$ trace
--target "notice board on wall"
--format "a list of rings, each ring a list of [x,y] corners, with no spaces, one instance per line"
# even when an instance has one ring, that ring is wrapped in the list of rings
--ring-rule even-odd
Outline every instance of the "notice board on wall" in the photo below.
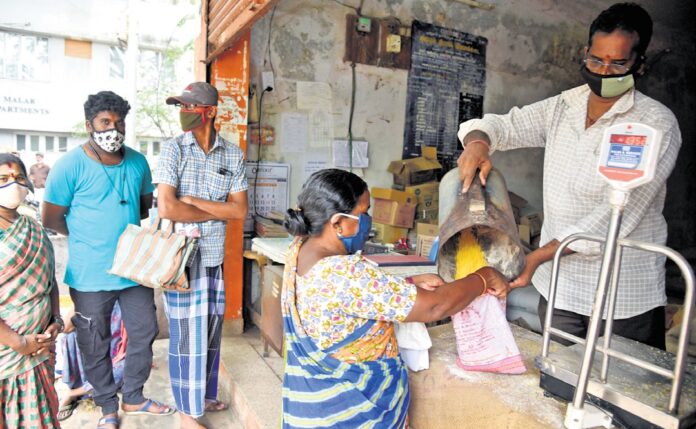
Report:
[[[483,112],[483,98],[485,87],[485,55],[487,43],[486,38],[417,21],[413,21],[411,67],[408,78],[403,159],[421,156],[422,145],[437,147],[438,159],[446,172],[455,167],[461,148],[456,135],[460,123],[469,119],[481,117]]]

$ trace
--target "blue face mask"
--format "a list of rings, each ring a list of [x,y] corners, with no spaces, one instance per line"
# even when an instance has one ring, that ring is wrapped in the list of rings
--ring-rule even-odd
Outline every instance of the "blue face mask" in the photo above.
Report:
[[[355,235],[348,237],[342,236],[341,234],[337,234],[343,243],[348,254],[354,254],[358,251],[363,250],[364,244],[367,242],[371,228],[372,222],[371,216],[365,213],[356,216],[342,213],[341,215],[358,220],[359,224],[359,228]]]

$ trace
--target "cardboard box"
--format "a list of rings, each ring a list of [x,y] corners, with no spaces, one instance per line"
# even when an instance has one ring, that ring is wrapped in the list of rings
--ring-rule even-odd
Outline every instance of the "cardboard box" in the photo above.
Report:
[[[416,197],[417,209],[422,210],[438,207],[439,197],[439,182],[429,182],[421,184],[405,187],[404,191],[414,194]]]
[[[420,222],[416,224],[417,239],[416,240],[416,254],[428,258],[433,244],[439,233],[439,225],[434,224]]]
[[[375,233],[374,241],[385,243],[392,243],[397,242],[399,239],[408,237],[408,228],[397,227],[380,223],[373,222],[372,227]]]
[[[441,164],[437,161],[437,149],[434,147],[421,146],[422,156],[420,157],[402,160],[392,161],[388,167],[388,171],[393,174],[394,184],[400,186],[409,186],[437,180],[437,174],[442,168]]]
[[[520,240],[528,245],[531,243],[531,239],[530,228],[528,225],[518,225],[518,229],[520,238]]]
[[[525,225],[529,227],[531,238],[540,234],[543,222],[543,213],[540,211],[535,211],[520,216],[520,225]]]
[[[266,265],[263,269],[263,282],[261,298],[261,322],[260,326],[261,336],[265,346],[271,346],[282,357],[284,327],[281,309],[281,294],[283,278],[283,265]]]
[[[438,207],[424,209],[420,205],[416,207],[415,222],[438,223],[438,216],[439,212]]]
[[[431,223],[423,222],[418,222],[416,225],[416,234],[418,235],[433,236],[437,236],[439,233],[439,225]]]
[[[523,198],[513,192],[508,192],[512,210],[514,219],[516,224],[520,224],[520,214],[522,209],[528,205],[527,201]]]
[[[407,192],[384,188],[373,188],[372,191],[373,202],[372,207],[372,215],[374,222],[380,223],[403,228],[411,228],[414,222],[416,206],[416,200],[415,195]]]
[[[423,257],[428,258],[436,237],[424,236],[418,236],[416,246],[416,254]]]

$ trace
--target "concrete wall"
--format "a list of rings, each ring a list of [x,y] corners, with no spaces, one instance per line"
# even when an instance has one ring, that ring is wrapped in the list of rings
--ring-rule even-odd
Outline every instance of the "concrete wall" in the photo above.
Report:
[[[487,37],[487,75],[484,112],[504,113],[512,107],[536,101],[582,83],[578,71],[589,25],[594,17],[614,2],[603,0],[572,2],[545,0],[486,0],[497,7],[491,11],[471,8],[452,0],[366,0],[362,11],[364,15],[380,18],[394,16],[407,26],[414,19]],[[330,83],[333,96],[331,113],[335,138],[346,136],[350,100],[351,76],[349,64],[343,62],[345,38],[345,15],[355,11],[328,0],[281,0],[271,22],[270,57],[275,72],[276,89],[264,96],[263,122],[276,128],[276,145],[262,149],[262,159],[293,163],[291,204],[293,204],[304,180],[301,158],[329,151],[308,147],[305,154],[282,153],[280,114],[297,110],[296,81],[316,81]],[[651,13],[655,22],[654,35],[648,54],[670,49],[637,84],[641,90],[664,103],[674,111],[680,121],[684,142],[678,165],[669,183],[670,189],[665,213],[670,224],[670,244],[679,249],[693,248],[696,244],[693,216],[696,188],[686,173],[693,169],[696,134],[690,112],[694,111],[694,82],[686,77],[694,75],[695,42],[689,17],[694,15],[695,4],[689,0],[638,1]],[[392,182],[385,169],[390,161],[401,157],[406,93],[407,71],[357,65],[357,98],[353,130],[354,136],[365,137],[370,143],[370,167],[362,173],[371,186],[390,186]],[[542,208],[541,191],[543,149],[524,149],[494,155],[495,164],[505,175],[510,189],[522,195],[537,207]],[[267,14],[252,30],[252,82],[257,81],[261,70],[271,70],[267,49],[271,14]],[[342,3],[357,5],[358,1],[346,0]]]

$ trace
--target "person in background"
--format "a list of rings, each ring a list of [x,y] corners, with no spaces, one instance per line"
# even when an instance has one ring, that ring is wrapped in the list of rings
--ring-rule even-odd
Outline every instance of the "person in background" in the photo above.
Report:
[[[189,257],[186,272],[191,292],[164,291],[163,296],[170,329],[169,368],[173,394],[180,414],[180,427],[185,428],[202,428],[196,419],[205,413],[225,410],[229,406],[217,400],[217,392],[221,334],[225,305],[225,291],[222,268],[227,220],[244,219],[247,212],[247,184],[243,151],[237,146],[225,140],[215,131],[214,122],[217,113],[218,91],[206,82],[196,82],[187,86],[181,95],[167,98],[166,103],[180,106],[180,117],[183,134],[163,144],[153,182],[158,184],[158,216],[176,222],[176,229],[191,236],[199,237],[198,246]]]
[[[619,237],[659,244],[666,244],[667,226],[662,212],[666,193],[666,181],[674,167],[682,140],[677,120],[668,108],[634,88],[634,77],[641,74],[652,32],[652,19],[643,8],[633,3],[617,3],[604,11],[591,23],[581,74],[587,84],[565,91],[558,95],[521,108],[515,107],[506,115],[487,114],[480,118],[461,123],[458,136],[465,147],[458,164],[465,193],[478,169],[483,183],[492,166],[489,152],[524,147],[545,147],[543,186],[544,220],[541,235],[541,247],[528,255],[525,271],[511,283],[511,287],[524,287],[531,282],[542,296],[538,308],[542,326],[546,312],[552,259],[561,241],[573,233],[588,233],[605,237],[610,217],[610,206],[607,200],[608,186],[595,172],[599,159],[599,144],[606,128],[615,124],[630,122],[644,123],[661,131],[662,139],[655,176],[652,181],[632,191],[623,215]],[[661,349],[665,349],[665,256],[626,248],[623,253],[613,332]],[[559,275],[557,294],[552,323],[555,327],[582,338],[586,337],[601,261],[601,245],[595,242],[576,241],[567,248]]]
[[[64,325],[60,316],[53,247],[46,233],[36,220],[17,213],[17,208],[32,189],[24,164],[18,157],[10,154],[0,154],[0,428],[57,428],[58,399],[54,386],[53,361],[52,357],[54,342]]]
[[[74,315],[74,309],[66,314],[66,323],[64,332],[59,335],[56,344],[56,375],[69,389],[66,395],[61,399],[58,414],[58,420],[63,421],[70,417],[78,405],[78,400],[92,396],[93,389],[85,374],[82,356],[77,341],[75,329],[71,319]],[[117,301],[114,305],[111,317],[111,341],[110,354],[114,381],[119,390],[122,384],[125,366],[125,358],[127,346],[127,334],[122,319],[120,307]]]
[[[31,166],[29,172],[29,176],[34,188],[34,200],[40,205],[43,200],[44,191],[47,177],[50,171],[50,167],[43,162],[44,158],[44,154],[39,152],[35,154],[36,159],[36,163]]]
[[[118,301],[129,337],[128,352],[125,361],[122,410],[127,414],[170,415],[173,409],[143,396],[143,387],[150,374],[153,356],[152,345],[158,332],[153,290],[109,273],[120,236],[129,224],[139,224],[141,219],[145,218],[151,205],[153,188],[148,163],[142,154],[124,145],[125,118],[130,109],[128,102],[112,91],[103,91],[89,96],[84,105],[85,125],[90,139],[64,155],[53,167],[47,179],[43,210],[43,222],[46,227],[68,236],[68,258],[64,282],[68,285],[76,314],[71,319],[76,330],[78,343],[83,359],[84,371],[94,390],[94,402],[103,409],[98,425],[99,429],[114,429],[118,427],[118,414],[119,400],[110,357],[111,339],[111,317],[114,305]]]
[[[390,275],[369,263],[359,252],[368,238],[372,218],[367,214],[370,204],[370,194],[366,183],[356,175],[339,169],[326,169],[314,173],[303,186],[296,209],[288,210],[284,226],[296,238],[291,245],[287,256],[281,297],[286,351],[283,385],[282,428],[304,427],[405,428],[410,397],[407,370],[400,356],[392,322],[430,322],[440,320],[462,310],[478,296],[489,293],[503,298],[509,290],[508,281],[493,268],[485,267],[464,278],[445,284],[439,276],[432,274],[419,275],[406,279]]]

